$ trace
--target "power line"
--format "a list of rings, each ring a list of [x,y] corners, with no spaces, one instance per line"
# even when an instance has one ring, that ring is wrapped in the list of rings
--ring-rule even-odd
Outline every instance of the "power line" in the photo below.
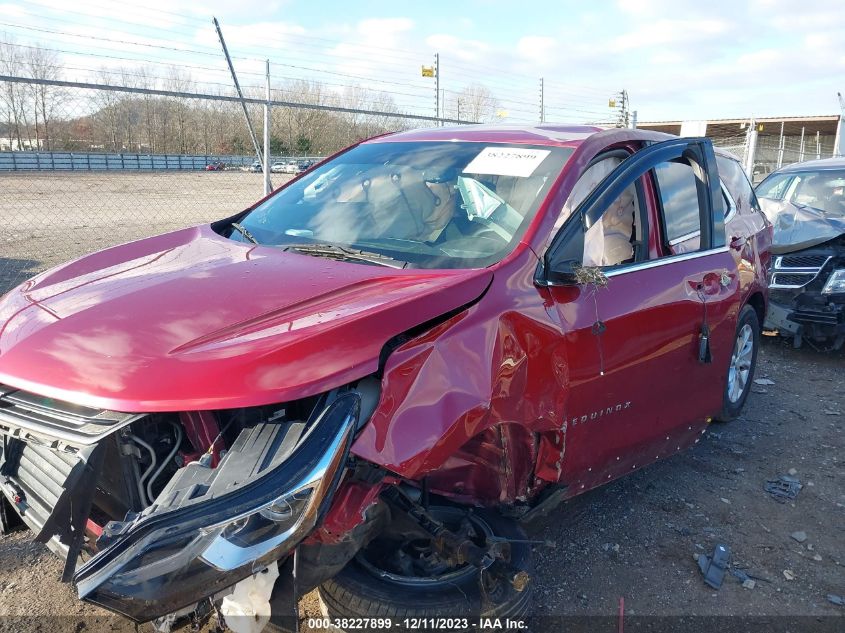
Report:
[[[140,11],[145,11],[149,13],[156,13],[170,16],[174,18],[179,18],[178,24],[185,26],[190,22],[198,25],[207,26],[210,22],[211,14],[206,18],[196,18],[173,12],[130,4],[123,4],[121,11],[129,10]],[[354,44],[356,46],[378,51],[383,51],[403,53],[409,56],[424,55],[430,55],[431,51],[420,49],[413,50],[409,49],[381,47],[369,44]],[[308,36],[296,33],[287,34],[287,36],[309,40],[316,40],[336,44],[349,44],[345,41],[314,36]],[[87,4],[98,8],[113,9],[115,3],[97,3],[87,0],[82,4]],[[100,17],[92,13],[80,12],[81,6],[76,5],[72,14],[80,14],[91,17]],[[52,5],[39,3],[35,0],[31,0],[30,4],[36,4],[54,11],[62,10]],[[142,24],[129,22],[115,18],[120,21],[141,26]]]
[[[468,66],[463,62],[446,59],[447,75],[452,75],[472,81],[477,81],[479,69],[489,69],[495,73],[498,81],[495,85],[502,85],[502,76],[515,78],[504,82],[505,85],[518,86],[522,89],[534,83],[520,74],[498,68],[482,65]],[[50,32],[75,37],[82,37],[115,42],[138,46],[155,47],[182,52],[217,56],[216,51],[212,53],[194,48],[178,48],[169,46],[109,38],[97,38],[97,36],[63,32],[20,25],[9,25],[20,28]],[[292,33],[285,33],[283,37],[306,42],[302,46],[319,47],[310,41],[324,41],[347,46],[352,49],[375,50],[389,51],[395,53],[402,53],[404,49],[391,49],[353,42],[346,42]],[[339,59],[347,62],[362,61],[369,64],[372,60],[351,55],[349,53],[341,54],[322,50],[316,55],[334,60]],[[77,26],[88,26],[77,22],[55,18],[45,17],[44,19],[61,22]],[[263,47],[275,50],[285,50],[290,56],[290,48],[265,43]],[[420,55],[424,55],[423,51],[407,52],[409,59],[418,60]],[[136,26],[145,26],[115,17],[114,21],[126,23]],[[576,88],[584,91],[584,87],[567,86],[566,91],[573,94]],[[252,45],[240,48],[255,51],[261,50],[259,46]],[[599,89],[587,88],[593,95],[604,94]],[[105,19],[98,16],[85,14],[95,19]],[[257,58],[240,57],[252,61],[257,61]],[[383,65],[385,60],[383,58],[378,61]],[[212,47],[203,47],[213,51]],[[308,59],[313,59],[313,53]],[[382,65],[381,71],[385,70]]]
[[[92,39],[105,42],[135,46],[145,48],[161,49],[184,53],[189,53],[216,58],[220,57],[219,52],[209,52],[186,48],[182,48],[104,37],[18,25],[0,22],[0,25],[10,26],[23,29],[49,33],[65,37],[80,39]],[[312,72],[321,73],[366,81],[424,89],[429,89],[420,85],[360,75],[354,75],[307,66],[278,62],[272,62],[276,65]],[[236,60],[253,62],[261,62],[258,58],[238,56],[231,56]],[[98,46],[107,50],[116,50],[112,47]],[[80,54],[73,51],[65,51],[70,54]],[[380,68],[380,72],[385,73],[384,68]],[[407,73],[399,73],[404,77]],[[389,74],[397,75],[396,71]],[[366,62],[372,63],[370,59]]]
[[[180,98],[199,99],[237,103],[244,103],[260,105],[267,103],[266,99],[251,98],[247,97],[241,100],[239,97],[168,90],[153,89],[92,83],[42,79],[5,75],[0,75],[0,81],[15,83],[43,85],[58,87],[77,88],[92,90],[99,90]],[[448,123],[465,124],[474,122],[455,119],[440,119],[436,117],[406,113],[364,109],[302,102],[278,101],[269,101],[270,106],[306,109],[354,114],[359,114],[395,118],[404,118],[423,121],[436,121],[441,120]]]
[[[96,53],[76,51],[51,47],[26,45],[7,41],[0,41],[11,46],[30,49],[40,49],[82,57],[96,57],[121,61],[138,62],[150,61],[150,57],[142,59]],[[274,62],[270,61],[272,65],[301,70],[326,74],[345,78],[385,84],[391,86],[397,86],[418,87],[412,84],[407,84],[363,76],[346,74],[303,66]],[[226,74],[225,69],[214,67],[173,62],[162,58],[151,58],[162,64],[170,67],[200,70],[210,72]],[[419,94],[403,93],[391,90],[392,94],[404,94],[408,96],[419,97],[428,96],[426,91]],[[240,75],[264,76],[262,73],[243,70],[238,70]],[[304,80],[304,78],[286,76],[282,78],[293,80]],[[346,87],[348,85],[338,84],[329,84]],[[423,92],[430,88],[420,88]]]

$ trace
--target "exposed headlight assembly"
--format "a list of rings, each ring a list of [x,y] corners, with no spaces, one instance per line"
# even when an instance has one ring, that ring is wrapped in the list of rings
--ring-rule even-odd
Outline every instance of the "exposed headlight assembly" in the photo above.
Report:
[[[104,531],[106,548],[77,571],[74,579],[80,598],[118,612],[140,623],[179,610],[225,589],[262,567],[283,557],[316,526],[327,507],[341,475],[360,413],[360,397],[351,391],[335,397],[312,422],[265,423],[244,429],[214,470],[193,462],[178,472],[150,507],[131,521],[109,524]]]
[[[822,290],[822,294],[832,294],[845,293],[845,269],[836,269],[829,277]]]

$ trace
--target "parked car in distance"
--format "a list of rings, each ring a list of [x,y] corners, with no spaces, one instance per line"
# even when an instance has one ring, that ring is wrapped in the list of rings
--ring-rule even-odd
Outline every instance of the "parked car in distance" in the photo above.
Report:
[[[753,185],[757,185],[763,180],[771,173],[772,169],[772,165],[768,163],[756,163],[753,167],[751,180]]]
[[[329,616],[339,618],[455,618],[455,630],[469,629],[472,616],[522,618],[531,611],[532,551],[521,526],[566,500],[694,445],[711,421],[737,418],[751,387],[766,304],[771,228],[738,161],[703,138],[680,138],[649,131],[578,126],[494,127],[479,125],[412,130],[363,141],[277,189],[271,196],[232,217],[107,249],[40,274],[0,299],[0,408],[2,517],[18,517],[66,560],[66,573],[81,598],[141,622],[217,604],[221,613],[290,613],[293,596],[317,587]]]
[[[270,170],[273,173],[284,173],[286,168],[287,164],[286,162],[276,162],[271,165]]]
[[[254,161],[250,166],[250,171],[255,173],[259,173],[263,171],[262,164],[260,161]]]
[[[207,171],[222,171],[226,169],[226,164],[222,162],[214,162],[206,165],[204,169]]]
[[[793,164],[773,172],[756,189],[764,211],[774,226],[774,240],[772,251],[775,255],[770,285],[772,299],[765,326],[793,339],[796,348],[805,341],[817,348],[837,350],[845,346],[845,158],[832,158]]]
[[[298,174],[303,173],[312,167],[317,161],[306,160],[298,161],[296,167],[296,172],[294,172]]]
[[[294,160],[290,160],[283,164],[282,173],[291,174],[296,174],[298,167],[298,161]]]

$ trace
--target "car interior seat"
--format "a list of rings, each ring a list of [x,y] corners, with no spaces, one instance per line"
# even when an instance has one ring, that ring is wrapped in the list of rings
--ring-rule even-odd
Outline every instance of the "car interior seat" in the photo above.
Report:
[[[420,174],[415,177],[414,170],[394,166],[370,170],[362,181],[372,234],[379,237],[387,237],[401,239],[413,239],[424,231],[423,217],[427,216],[433,208],[435,203],[434,197],[425,185]]]

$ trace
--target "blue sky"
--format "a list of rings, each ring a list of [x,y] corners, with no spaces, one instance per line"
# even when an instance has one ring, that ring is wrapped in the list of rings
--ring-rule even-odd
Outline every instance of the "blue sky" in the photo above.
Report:
[[[274,77],[281,87],[286,78],[314,78],[338,93],[352,85],[391,92],[398,107],[418,113],[433,110],[433,81],[420,77],[420,64],[431,64],[435,51],[441,55],[441,83],[447,102],[471,84],[482,84],[492,93],[502,120],[533,120],[539,111],[539,77],[544,77],[548,120],[597,120],[608,115],[608,97],[625,88],[641,120],[691,119],[838,113],[836,91],[845,91],[845,15],[840,2],[812,0],[762,0],[706,2],[685,0],[622,0],[602,2],[522,2],[487,0],[413,2],[261,0],[210,0],[201,4],[179,0],[150,0],[142,5],[100,0],[77,0],[69,10],[66,0],[0,1],[0,38],[26,46],[35,42],[61,50],[63,60],[81,80],[100,68],[113,73],[145,63],[160,77],[172,76],[175,64],[185,76],[205,86],[228,83],[210,17],[219,17],[244,84],[259,84],[263,57],[271,58]]]

